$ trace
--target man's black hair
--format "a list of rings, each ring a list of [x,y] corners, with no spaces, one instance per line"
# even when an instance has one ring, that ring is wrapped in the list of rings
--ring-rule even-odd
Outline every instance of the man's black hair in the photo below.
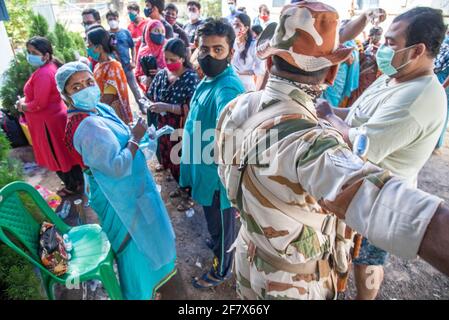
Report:
[[[377,35],[381,35],[383,34],[383,30],[382,28],[378,26],[379,27],[374,27],[370,29],[369,34],[370,36]]]
[[[165,6],[165,0],[145,0],[146,4],[148,1],[152,6],[157,8],[160,14],[162,14],[164,10]]]
[[[279,70],[282,71],[290,73],[296,75],[304,76],[318,79],[324,77],[327,73],[329,69],[330,68],[325,68],[320,70],[309,72],[296,67],[290,64],[280,57],[275,55],[272,58],[274,66]]]
[[[109,10],[106,14],[106,19],[109,19],[107,18],[112,17],[119,18],[119,14],[118,11],[114,10]]]
[[[90,8],[83,10],[81,15],[83,16],[85,15],[89,15],[89,14],[93,15],[94,19],[97,21],[101,21],[100,13],[95,9],[91,8]]]
[[[393,23],[401,21],[405,21],[409,23],[406,31],[407,47],[421,43],[425,44],[428,54],[433,58],[437,56],[441,45],[444,39],[446,31],[446,26],[444,23],[442,12],[441,10],[428,7],[418,7],[407,11],[396,17],[393,21]]]
[[[232,49],[235,41],[236,36],[233,28],[226,19],[220,18],[222,19],[213,19],[207,22],[198,28],[198,37],[207,36],[212,36],[216,35],[217,36],[226,37],[226,38],[231,50]]]
[[[137,2],[132,2],[128,4],[127,9],[127,10],[131,10],[135,11],[140,12],[140,8]]]
[[[199,11],[200,9],[201,11],[201,6],[200,2],[196,1],[188,1],[187,3],[187,7],[188,6],[192,5],[197,7]]]
[[[173,10],[177,13],[175,14],[178,14],[178,9],[176,5],[172,3],[169,3],[165,8],[165,10]]]

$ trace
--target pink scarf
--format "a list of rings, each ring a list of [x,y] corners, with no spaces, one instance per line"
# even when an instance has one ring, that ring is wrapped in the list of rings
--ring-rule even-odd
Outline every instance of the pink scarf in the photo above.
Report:
[[[140,62],[141,57],[152,55],[156,58],[158,68],[162,69],[166,67],[166,65],[163,48],[166,42],[166,40],[160,45],[153,43],[150,36],[152,30],[156,28],[161,28],[161,27],[165,30],[163,25],[161,21],[157,20],[149,20],[146,26],[144,37],[145,41],[145,45],[140,48],[137,56],[136,67],[136,71],[135,73],[137,77],[144,75],[143,71],[141,67]]]

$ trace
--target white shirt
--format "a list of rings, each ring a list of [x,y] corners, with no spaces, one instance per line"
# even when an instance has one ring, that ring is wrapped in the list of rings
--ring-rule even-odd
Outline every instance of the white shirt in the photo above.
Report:
[[[388,77],[384,75],[374,82],[353,105],[345,121],[348,125],[352,127],[349,131],[349,138],[352,143],[361,128],[366,128],[369,144],[367,155],[368,160],[407,180],[411,184],[416,186],[417,176],[419,172],[431,155],[442,131],[447,110],[446,106],[447,100],[445,92],[435,75],[424,76],[404,83],[391,85]]]
[[[245,43],[239,44],[235,40],[234,47],[234,54],[232,60],[232,65],[234,69],[237,73],[242,81],[246,90],[251,91],[255,90],[255,84],[253,76],[247,76],[241,75],[241,73],[250,72],[257,76],[263,76],[265,73],[265,63],[260,59],[256,56],[256,42],[257,41],[253,40],[247,52],[246,59],[242,59],[240,55],[243,51],[245,47]]]

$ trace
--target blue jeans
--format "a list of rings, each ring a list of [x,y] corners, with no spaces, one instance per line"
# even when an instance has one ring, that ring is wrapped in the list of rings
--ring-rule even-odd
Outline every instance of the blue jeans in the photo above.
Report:
[[[370,243],[366,238],[363,238],[361,247],[359,257],[353,260],[354,265],[384,265],[388,257],[388,252],[376,247]]]

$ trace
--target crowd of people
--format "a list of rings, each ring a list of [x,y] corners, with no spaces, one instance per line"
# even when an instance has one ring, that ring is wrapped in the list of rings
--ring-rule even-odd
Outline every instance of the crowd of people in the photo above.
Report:
[[[293,1],[282,9],[279,21],[271,20],[269,6],[260,5],[258,16],[252,19],[234,0],[228,0],[229,15],[223,19],[202,18],[199,1],[187,1],[188,24],[179,24],[177,5],[161,0],[146,0],[143,18],[139,4],[132,2],[127,5],[128,29],[121,29],[119,12],[109,11],[106,16],[108,27],[103,27],[100,15],[94,8],[82,12],[88,58],[62,65],[53,55],[51,41],[42,37],[32,37],[27,43],[28,60],[36,69],[24,88],[25,97],[18,100],[17,107],[27,118],[37,163],[57,173],[65,185],[59,192],[62,196],[85,192],[116,254],[121,288],[125,299],[155,299],[159,288],[176,273],[175,235],[165,206],[139,145],[150,124],[159,129],[169,124],[178,134],[159,138],[157,146],[158,171],[168,170],[179,187],[169,195],[180,200],[177,210],[185,211],[197,204],[202,206],[210,237],[207,242],[214,255],[209,271],[193,279],[192,285],[199,289],[215,287],[235,276],[239,296],[246,299],[333,299],[343,291],[350,264],[354,263],[358,299],[374,299],[377,295],[388,253],[407,258],[421,257],[449,276],[448,232],[449,210],[441,199],[417,189],[418,173],[434,151],[441,147],[448,120],[447,86],[449,82],[449,42],[441,11],[426,7],[415,8],[398,15],[384,32],[381,26],[388,14],[380,8],[371,9],[350,20],[339,22],[339,16],[334,8],[317,1]],[[132,112],[129,89],[145,120]],[[373,271],[379,282],[375,288],[366,284]],[[364,137],[366,143],[361,154],[354,153]],[[365,40],[359,41],[369,23],[373,24]]]

